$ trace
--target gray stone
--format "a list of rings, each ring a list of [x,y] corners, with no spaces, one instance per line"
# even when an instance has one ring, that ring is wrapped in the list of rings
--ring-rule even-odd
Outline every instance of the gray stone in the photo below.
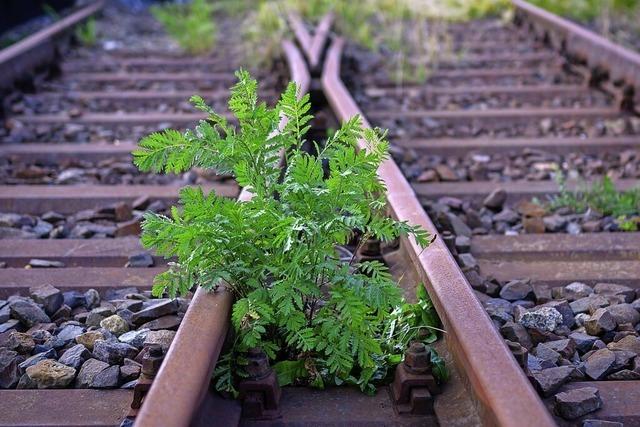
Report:
[[[509,282],[503,286],[500,292],[500,297],[504,299],[509,301],[524,300],[533,297],[533,288],[529,280],[514,280]]]
[[[137,300],[128,299],[120,301],[117,304],[117,309],[118,311],[123,310],[128,310],[132,312],[136,312],[143,308],[143,301]]]
[[[18,382],[20,377],[20,373],[18,365],[20,360],[17,353],[2,347],[0,347],[0,388],[2,389],[13,388]]]
[[[474,256],[470,253],[461,253],[463,254],[458,254],[458,261],[461,268],[465,271],[469,269],[476,269],[478,265],[476,260]]]
[[[68,291],[63,293],[64,304],[68,306],[73,309],[85,305],[86,301],[84,294],[80,292],[76,291]]]
[[[608,299],[603,296],[599,295],[592,295],[574,301],[569,304],[574,314],[584,313],[592,311],[599,308],[607,307],[609,303]]]
[[[95,327],[100,326],[100,323],[105,319],[115,314],[115,311],[110,307],[97,307],[92,310],[87,317],[85,324],[89,327]]]
[[[558,352],[544,345],[546,343],[539,343],[535,349],[535,356],[543,360],[549,361],[556,367],[562,356]]]
[[[100,326],[105,329],[117,336],[121,335],[124,333],[129,331],[129,326],[127,322],[123,318],[118,315],[113,315],[104,319],[100,322]]]
[[[20,379],[16,387],[18,389],[36,389],[37,387],[37,383],[33,380],[25,373],[20,377]]]
[[[177,330],[181,322],[182,318],[176,315],[167,315],[151,321],[144,324],[139,327],[143,329],[156,330]]]
[[[0,309],[0,324],[7,322],[10,319],[11,315],[10,308],[8,304],[4,304]]]
[[[635,290],[627,286],[615,284],[605,283],[597,283],[594,288],[594,293],[606,296],[618,296],[622,298],[623,302],[630,303],[635,299]]]
[[[139,349],[142,347],[149,331],[149,329],[141,329],[132,331],[123,334],[118,337],[119,341],[124,342],[122,343],[128,344]]]
[[[539,344],[539,346],[544,346],[549,348],[559,353],[563,357],[567,359],[572,357],[576,350],[576,346],[575,342],[571,339],[562,339]]]
[[[486,207],[493,210],[499,210],[505,203],[507,198],[507,194],[505,190],[501,188],[496,188],[484,199],[483,204]]]
[[[30,354],[33,350],[35,346],[35,342],[32,337],[28,334],[15,331],[11,331],[9,336],[4,346],[11,350],[15,351],[22,354]]]
[[[551,361],[539,358],[537,356],[529,354],[527,361],[527,366],[530,371],[538,371],[549,368],[556,367],[555,363]]]
[[[575,324],[575,317],[571,308],[568,302],[564,300],[554,300],[543,304],[543,307],[550,307],[555,309],[561,314],[563,319],[562,323],[569,328],[572,328]]]
[[[34,355],[30,357],[24,361],[18,366],[23,373],[27,368],[36,364],[43,360],[48,359],[57,359],[57,353],[53,348],[48,350]]]
[[[91,351],[93,350],[94,344],[97,340],[104,340],[105,336],[99,331],[88,331],[75,337],[75,341],[79,344],[81,344]]]
[[[147,334],[147,338],[145,340],[145,345],[156,344],[160,345],[163,351],[166,352],[169,348],[176,334],[176,331],[162,330],[157,331],[151,331]]]
[[[555,396],[554,401],[555,411],[563,418],[569,420],[576,419],[587,414],[595,411],[601,408],[603,403],[600,397],[598,389],[594,387],[585,387],[559,393]]]
[[[127,299],[129,294],[135,294],[139,293],[138,288],[134,287],[126,287],[124,288],[110,289],[105,292],[105,297],[104,299],[108,301],[123,300]]]
[[[50,323],[51,321],[45,312],[36,304],[32,302],[24,300],[19,300],[12,303],[10,307],[12,317],[18,320],[27,327],[31,327],[39,323]]]
[[[91,354],[85,346],[81,344],[77,344],[65,351],[63,355],[60,357],[59,362],[71,367],[78,369],[82,366],[85,361],[91,358]]]
[[[628,335],[616,342],[611,342],[606,346],[611,350],[620,350],[631,351],[636,354],[640,355],[640,338],[632,335]]]
[[[585,364],[585,374],[595,380],[599,380],[605,377],[611,371],[616,359],[614,352],[606,348],[595,351],[586,361]]]
[[[449,213],[447,216],[453,232],[456,236],[461,236],[472,237],[472,231],[470,227],[461,219],[456,215]]]
[[[598,420],[593,420],[589,419],[591,420],[584,420],[582,427],[624,427],[623,423],[610,421]]]
[[[65,264],[59,261],[46,260],[40,259],[31,259],[28,264],[32,268],[64,268]]]
[[[613,371],[617,371],[625,368],[630,367],[631,363],[637,354],[634,352],[626,350],[619,350],[617,351],[613,351],[615,356],[615,361],[611,369]]]
[[[127,344],[116,342],[110,342],[102,340],[99,340],[94,343],[94,348],[93,353],[95,358],[111,365],[121,364],[124,358],[134,359],[138,352],[136,348]]]
[[[532,372],[532,378],[534,385],[541,395],[545,397],[548,397],[552,395],[564,384],[568,381],[575,368],[568,366],[562,366],[560,367],[555,367]]]
[[[613,331],[617,325],[614,319],[610,313],[604,308],[597,309],[585,323],[584,327],[589,335],[600,335],[606,332]]]
[[[77,376],[75,384],[75,388],[89,388],[94,379],[96,375],[108,368],[109,368],[109,364],[92,358],[85,361],[80,370]]]
[[[38,389],[55,388],[63,388],[69,385],[74,380],[76,373],[75,369],[50,359],[46,359],[26,369],[26,373],[32,381],[36,384]]]
[[[624,369],[617,372],[614,372],[606,377],[606,380],[613,381],[624,381],[631,380],[635,381],[640,380],[640,373],[628,369]]]
[[[533,346],[531,339],[525,327],[517,323],[509,321],[504,324],[500,329],[502,336],[506,339],[510,341],[516,342],[528,350],[531,350]]]
[[[98,306],[99,306],[101,300],[100,297],[99,292],[94,289],[88,289],[84,294],[85,301],[85,305],[88,309],[92,309]]]
[[[578,313],[574,318],[575,322],[575,326],[584,329],[583,327],[586,321],[590,319],[589,315],[585,313]]]
[[[144,309],[139,311],[133,315],[132,319],[135,325],[141,325],[155,319],[163,316],[177,313],[179,306],[177,300],[165,300],[154,304]]]
[[[84,333],[85,329],[81,326],[72,324],[67,324],[69,325],[64,326],[57,335],[57,338],[65,342],[65,344],[77,339],[75,338]]]
[[[46,313],[50,316],[54,314],[64,303],[64,298],[60,290],[50,285],[41,285],[41,286],[30,288],[30,296],[35,302],[42,305]]]
[[[576,349],[581,353],[585,353],[592,349],[593,345],[598,338],[584,333],[574,332],[569,335],[569,338],[573,340],[576,345]]]
[[[123,365],[120,369],[120,373],[122,382],[128,382],[136,379],[140,376],[141,368],[140,364],[127,364]]]
[[[556,327],[562,324],[563,319],[561,314],[556,309],[549,307],[543,307],[525,312],[519,322],[527,328],[533,328],[545,331],[551,332],[556,329]]]
[[[96,374],[93,378],[90,385],[91,388],[117,388],[120,383],[120,367],[116,365],[110,366]]]
[[[583,283],[579,282],[574,282],[564,287],[564,298],[570,301],[574,301],[588,296],[594,293],[593,289],[589,286]]]
[[[504,222],[512,225],[518,222],[520,218],[519,214],[513,210],[509,208],[503,208],[498,214],[494,215],[493,220],[497,222]]]
[[[609,312],[617,324],[632,323],[630,324],[635,325],[640,322],[640,313],[631,306],[633,305],[626,303],[619,304],[610,306],[605,309]]]
[[[136,268],[140,268],[151,267],[155,264],[152,256],[148,253],[139,253],[141,254],[130,255],[126,267]]]

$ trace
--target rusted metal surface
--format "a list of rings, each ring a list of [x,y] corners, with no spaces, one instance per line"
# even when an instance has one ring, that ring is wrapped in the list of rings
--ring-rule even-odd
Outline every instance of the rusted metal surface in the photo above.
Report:
[[[511,0],[516,9],[517,18],[524,23],[530,23],[534,30],[541,35],[547,34],[550,40],[556,48],[561,48],[570,54],[586,61],[589,67],[607,70],[611,79],[615,81],[620,80],[637,88],[640,88],[640,54],[632,51],[610,41],[582,27],[533,5],[523,0]]]
[[[0,269],[0,298],[5,298],[14,294],[28,295],[29,288],[39,286],[45,283],[53,286],[63,291],[94,288],[100,292],[119,287],[127,287],[132,286],[141,289],[151,289],[153,280],[155,276],[166,270],[166,267],[139,268],[123,268],[124,263],[116,267],[71,267],[51,269],[25,269],[21,266],[16,268],[8,268]]]
[[[146,81],[161,82],[218,82],[227,85],[235,82],[235,76],[231,72],[209,73],[196,73],[198,72],[182,73],[148,72],[124,72],[120,73],[106,72],[93,73],[79,72],[77,73],[68,73],[63,76],[65,80],[80,82],[105,83],[120,82],[142,82]]]
[[[186,101],[194,94],[193,90],[164,91],[156,90],[128,90],[126,91],[73,91],[62,94],[55,92],[42,92],[37,94],[37,99],[48,98],[62,98],[81,101],[100,100],[121,101],[125,100],[134,103],[138,101],[148,101],[152,100],[163,101],[173,101],[177,102]],[[198,95],[207,100],[222,99],[226,99],[230,96],[228,90],[216,90],[212,91],[198,91]],[[273,95],[274,91],[261,92],[262,96]]]
[[[151,200],[161,200],[167,203],[174,203],[178,198],[179,192],[182,186],[174,185],[125,185],[119,186],[89,185],[50,186],[44,185],[18,185],[14,186],[0,186],[0,211],[7,212],[19,212],[33,214],[41,214],[51,210],[64,214],[70,214],[85,209],[101,208],[117,202],[132,202],[141,197],[146,196]],[[212,191],[219,195],[226,197],[235,197],[238,193],[238,186],[234,183],[219,183],[200,186],[206,194]]]
[[[24,267],[32,259],[44,259],[63,262],[68,267],[92,266],[97,267],[123,267],[129,256],[145,252],[137,237],[125,237],[114,239],[0,239],[0,260],[6,262],[9,267]],[[164,264],[162,257],[154,257],[155,263],[159,265]]]
[[[118,426],[125,417],[132,394],[132,390],[59,389],[61,390],[0,390],[0,426],[24,427],[83,426]]]
[[[105,0],[98,0],[80,9],[74,13],[22,40],[0,51],[0,89],[8,87],[17,79],[25,76],[25,70],[31,70],[54,59],[56,55],[56,39],[68,32],[76,25],[101,10],[105,4]]]
[[[231,294],[223,289],[210,293],[199,287],[191,302],[179,329],[166,356],[163,364],[144,402],[136,421],[136,427],[155,427],[159,425],[165,425],[174,427],[187,426],[194,420],[199,418],[198,412],[201,408],[202,403],[211,398],[207,392],[211,375],[216,365],[229,325],[229,318],[233,299]],[[288,63],[291,80],[297,82],[301,95],[309,92],[310,78],[301,54],[292,43],[287,41],[283,43],[283,49]],[[239,200],[248,200],[252,195],[244,189],[239,196]],[[186,360],[190,369],[184,369]]]
[[[390,387],[391,394],[398,413],[402,415],[430,415],[434,414],[434,395],[440,393],[440,388],[432,374],[431,367],[430,354],[424,344],[418,342],[410,343],[409,347],[405,352],[404,361],[396,367],[394,380]]]
[[[493,182],[485,181],[470,181],[463,184],[456,182],[418,183],[412,183],[412,187],[418,196],[433,199],[446,196],[479,200],[486,196],[497,187],[503,188],[507,193],[507,202],[510,203],[525,199],[530,199],[534,197],[544,200],[545,196],[557,194],[559,190],[558,184],[552,181],[518,181],[506,182],[497,184]],[[614,183],[616,188],[620,191],[629,190],[640,186],[640,180],[630,179],[621,179]],[[566,189],[570,191],[579,190],[584,187],[584,183],[573,181],[566,181]]]
[[[291,28],[294,33],[296,39],[308,61],[312,72],[319,66],[324,48],[334,19],[333,13],[328,13],[321,19],[312,35],[308,30],[300,16],[297,13],[291,12],[288,15],[288,21]]]
[[[521,261],[535,260],[542,261],[551,259],[556,260],[564,259],[569,260],[598,260],[603,261],[611,259],[624,260],[640,260],[640,232],[612,233],[603,232],[574,235],[564,234],[526,234],[515,236],[494,235],[484,236],[474,236],[471,240],[471,253],[476,257],[488,259],[516,260]]]
[[[370,119],[403,118],[430,119],[447,121],[447,123],[468,123],[474,120],[492,121],[499,122],[520,120],[533,121],[545,118],[573,119],[588,118],[611,118],[620,116],[619,108],[610,107],[596,107],[594,108],[519,108],[474,110],[455,110],[451,111],[441,110],[402,110],[370,111],[366,114]]]
[[[585,139],[580,137],[564,138],[547,137],[541,138],[445,138],[423,139],[393,139],[392,143],[397,146],[409,148],[434,155],[458,155],[463,156],[474,150],[487,154],[521,152],[526,149],[537,149],[552,153],[563,154],[574,152],[592,153],[617,152],[629,149],[640,149],[640,137],[636,136],[628,137],[602,137]]]
[[[467,379],[470,389],[478,403],[483,421],[488,425],[515,426],[553,426],[554,422],[495,329],[442,240],[437,240],[424,252],[411,238],[408,243],[412,260],[420,270],[420,275],[426,285],[447,332],[446,339],[461,372]],[[380,167],[379,174],[387,185],[389,207],[394,217],[423,227],[432,233],[437,234],[435,227],[425,213],[410,186],[395,163],[389,160]],[[340,79],[340,60],[344,40],[336,39],[328,54],[322,79],[325,94],[339,119],[345,120],[361,112]]]
[[[207,114],[199,113],[146,113],[118,112],[116,113],[85,113],[76,117],[72,117],[65,113],[57,114],[47,114],[28,116],[13,116],[14,120],[29,124],[43,124],[58,125],[72,123],[90,125],[127,126],[142,125],[157,125],[161,123],[169,123],[175,125],[190,125],[194,124],[199,120],[203,120],[207,118]],[[230,113],[221,113],[224,117],[231,118]]]

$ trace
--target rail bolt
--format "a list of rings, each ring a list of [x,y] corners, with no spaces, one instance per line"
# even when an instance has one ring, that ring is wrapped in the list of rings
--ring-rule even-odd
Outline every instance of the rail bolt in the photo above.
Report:
[[[420,374],[429,373],[431,370],[431,365],[430,356],[424,344],[419,342],[413,342],[406,351],[404,361],[405,367],[411,374]]]
[[[270,368],[268,358],[264,352],[258,348],[253,348],[247,352],[247,356],[248,364],[246,369],[249,376],[241,381],[238,386],[241,400],[243,401],[242,410],[243,417],[247,419],[272,419],[280,417],[279,404],[281,396],[281,389],[277,381],[277,377],[274,371]]]
[[[163,353],[162,348],[158,345],[150,345],[147,353],[144,357],[143,356],[141,374],[148,378],[154,378],[159,370],[163,360]]]
[[[254,380],[258,380],[264,378],[270,374],[271,370],[269,363],[268,358],[262,349],[258,348],[252,348],[247,353],[247,359],[248,363],[246,367],[246,371],[250,378]]]

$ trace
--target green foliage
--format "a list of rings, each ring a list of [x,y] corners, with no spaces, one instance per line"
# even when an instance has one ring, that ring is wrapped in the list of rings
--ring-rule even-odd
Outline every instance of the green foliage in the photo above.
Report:
[[[97,29],[96,20],[93,18],[89,18],[85,23],[81,24],[76,28],[75,33],[76,38],[84,45],[89,47],[95,45],[97,41]]]
[[[600,181],[594,182],[591,186],[583,185],[582,189],[578,191],[569,191],[566,187],[566,183],[564,177],[560,176],[558,180],[560,189],[560,193],[551,202],[551,208],[556,209],[562,207],[567,207],[576,212],[583,212],[590,208],[606,216],[615,216],[620,227],[623,231],[636,231],[638,226],[638,220],[637,216],[640,215],[640,187],[626,191],[618,191],[612,181],[609,177],[605,177]]]
[[[238,121],[237,127],[212,111],[198,96],[191,99],[195,106],[210,115],[193,129],[182,133],[170,130],[145,137],[134,154],[134,162],[144,171],[182,172],[194,167],[211,168],[233,174],[239,184],[254,193],[250,201],[229,200],[212,194],[205,195],[200,188],[183,188],[180,197],[180,208],[174,207],[170,216],[147,213],[143,225],[142,243],[162,256],[178,258],[168,271],[157,278],[153,291],[155,295],[185,293],[196,284],[210,291],[221,283],[236,296],[231,318],[234,334],[233,348],[216,370],[217,389],[234,392],[234,379],[243,374],[243,353],[259,345],[268,355],[285,384],[302,379],[313,386],[348,383],[370,392],[373,382],[381,379],[400,351],[424,327],[433,327],[438,321],[424,294],[419,305],[406,305],[386,266],[376,261],[340,261],[335,246],[347,244],[359,235],[361,241],[371,238],[387,241],[409,234],[424,248],[430,243],[430,235],[421,228],[385,216],[385,186],[376,173],[379,165],[388,158],[388,143],[380,130],[363,129],[359,116],[347,121],[321,146],[316,143],[317,157],[300,150],[311,121],[309,95],[299,98],[295,83],[290,83],[273,109],[257,101],[257,83],[244,71],[238,71],[238,83],[232,88],[228,107]],[[358,150],[358,140],[364,140],[368,149]],[[281,152],[288,168],[280,168]],[[282,116],[287,119],[286,125],[280,126]]]
[[[593,21],[606,14],[612,11],[618,13],[626,13],[638,10],[639,6],[637,0],[565,0],[561,1],[553,0],[531,0],[532,3],[549,11],[559,15],[582,21]]]
[[[258,4],[248,13],[243,26],[243,41],[245,45],[243,50],[247,52],[246,59],[248,64],[253,67],[271,67],[273,59],[280,55],[282,41],[288,33],[288,26],[285,18],[284,11],[280,2],[272,1],[263,1]]]
[[[190,3],[185,5],[175,4],[168,4],[160,6],[153,6],[150,11],[156,19],[161,22],[168,34],[186,51],[192,54],[200,54],[208,52],[214,47],[216,38],[216,27],[212,16],[213,8],[212,4],[207,0],[194,0]]]

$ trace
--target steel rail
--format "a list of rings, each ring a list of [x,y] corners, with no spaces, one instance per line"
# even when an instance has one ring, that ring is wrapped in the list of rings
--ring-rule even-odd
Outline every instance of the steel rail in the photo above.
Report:
[[[297,13],[291,12],[287,15],[289,24],[297,40],[299,45],[308,61],[312,71],[316,69],[320,64],[324,47],[328,38],[329,32],[334,20],[334,14],[331,12],[325,14],[319,22],[312,35],[308,30],[300,16]]]
[[[640,90],[640,54],[612,42],[566,19],[546,11],[523,0],[512,0],[512,4],[515,6],[517,18],[524,22],[529,22],[534,30],[541,35],[546,35],[555,47],[583,60],[592,68],[598,68],[608,71],[611,81],[621,81],[636,88],[636,90]]]
[[[8,87],[27,70],[32,69],[54,58],[55,54],[55,40],[74,26],[100,11],[105,6],[105,0],[100,0],[88,5],[55,23],[0,51],[0,88]]]
[[[507,348],[472,291],[466,279],[442,240],[438,239],[424,252],[412,239],[408,239],[407,244],[412,261],[427,287],[447,332],[446,339],[461,371],[468,381],[469,387],[479,407],[484,424],[506,426],[555,426],[554,422]],[[396,164],[389,159],[379,168],[379,175],[387,185],[389,207],[394,217],[421,226],[433,234],[437,231]],[[340,63],[344,40],[338,39],[333,42],[327,57],[322,77],[323,90],[338,118],[345,120],[362,113],[340,79]]]
[[[182,326],[178,331],[138,415],[135,423],[136,427],[155,427],[162,425],[177,427],[189,425],[206,395],[211,375],[216,365],[229,325],[229,318],[233,299],[231,293],[224,291],[208,292],[200,288],[196,291],[183,320]],[[297,83],[301,94],[307,93],[310,87],[310,77],[301,54],[291,41],[284,41],[283,48],[289,67],[291,79]],[[251,199],[251,194],[244,189],[239,196],[240,201]],[[190,369],[184,369],[186,363]]]

